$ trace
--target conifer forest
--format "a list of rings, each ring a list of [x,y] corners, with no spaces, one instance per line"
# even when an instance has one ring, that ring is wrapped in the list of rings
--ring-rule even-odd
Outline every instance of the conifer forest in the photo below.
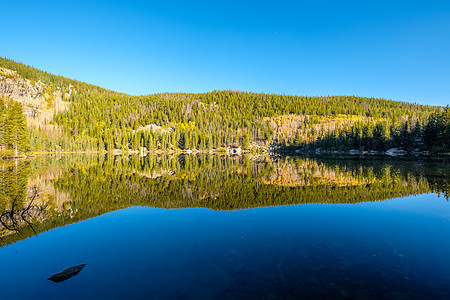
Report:
[[[0,148],[3,153],[14,154],[32,152],[97,151],[126,153],[144,151],[180,151],[185,150],[212,151],[223,151],[231,147],[239,147],[249,151],[256,151],[260,149],[287,150],[301,149],[306,150],[321,149],[331,151],[355,149],[359,151],[385,151],[391,148],[399,148],[408,151],[430,151],[436,153],[450,152],[450,108],[372,98],[353,96],[297,96],[254,93],[228,90],[203,93],[164,93],[140,96],[133,96],[108,90],[78,81],[51,74],[5,58],[0,58],[0,79],[18,86],[25,84],[42,87],[37,96],[43,99],[39,104],[13,101],[4,89],[0,95]],[[23,116],[26,111],[27,122]]]

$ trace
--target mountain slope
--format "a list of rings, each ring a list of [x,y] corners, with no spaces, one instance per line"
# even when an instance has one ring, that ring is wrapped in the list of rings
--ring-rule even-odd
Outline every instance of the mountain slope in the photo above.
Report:
[[[5,74],[14,70],[21,81],[27,81],[39,91],[34,98],[44,97],[54,114],[39,123],[41,133],[29,135],[31,150],[109,150],[119,149],[123,151],[138,150],[142,147],[149,149],[195,149],[207,150],[235,146],[247,148],[266,147],[270,145],[304,147],[322,146],[331,149],[364,149],[385,150],[390,147],[414,148],[422,145],[424,130],[431,115],[441,112],[442,108],[381,99],[352,96],[333,96],[319,97],[291,96],[230,91],[216,91],[198,94],[186,93],[169,93],[141,96],[132,96],[111,91],[74,80],[52,74],[0,57],[0,66]],[[9,78],[0,74],[0,84],[4,87]],[[21,102],[28,108],[29,103]]]

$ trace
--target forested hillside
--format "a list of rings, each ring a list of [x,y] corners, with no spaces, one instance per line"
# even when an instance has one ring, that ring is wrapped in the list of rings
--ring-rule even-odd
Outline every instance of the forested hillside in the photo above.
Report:
[[[216,91],[198,94],[178,93],[167,93],[142,96],[132,96],[111,91],[70,79],[50,74],[11,60],[0,58],[0,67],[15,71],[15,75],[35,83],[43,83],[53,97],[47,98],[48,108],[52,110],[51,118],[29,129],[27,149],[33,151],[62,151],[83,150],[127,152],[132,151],[161,149],[182,150],[192,149],[207,150],[238,146],[246,149],[273,146],[280,148],[292,147],[312,149],[318,147],[333,150],[355,149],[384,151],[392,147],[402,147],[406,150],[414,149],[440,151],[450,151],[450,116],[449,108],[427,106],[389,100],[351,96],[331,96],[315,97],[263,94],[233,91]],[[0,81],[7,77],[0,74]],[[4,98],[9,96],[3,92]]]

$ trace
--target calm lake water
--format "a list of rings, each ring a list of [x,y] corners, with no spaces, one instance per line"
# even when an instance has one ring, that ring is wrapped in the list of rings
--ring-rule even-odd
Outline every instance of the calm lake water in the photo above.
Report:
[[[0,164],[0,210],[1,214],[0,235],[0,289],[2,299],[450,299],[450,205],[449,200],[450,164],[443,162],[412,162],[393,160],[364,161],[340,159],[317,159],[297,157],[270,157],[182,156],[119,157],[75,156],[40,157],[33,160]],[[78,274],[58,283],[46,279],[52,275],[79,264],[87,264]]]

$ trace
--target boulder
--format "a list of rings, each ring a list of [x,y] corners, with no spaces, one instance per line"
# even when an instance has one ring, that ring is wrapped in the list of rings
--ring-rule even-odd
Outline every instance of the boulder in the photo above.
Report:
[[[60,282],[64,281],[72,277],[77,275],[87,264],[79,264],[81,265],[74,266],[66,269],[61,272],[54,274],[47,279],[57,283]]]

